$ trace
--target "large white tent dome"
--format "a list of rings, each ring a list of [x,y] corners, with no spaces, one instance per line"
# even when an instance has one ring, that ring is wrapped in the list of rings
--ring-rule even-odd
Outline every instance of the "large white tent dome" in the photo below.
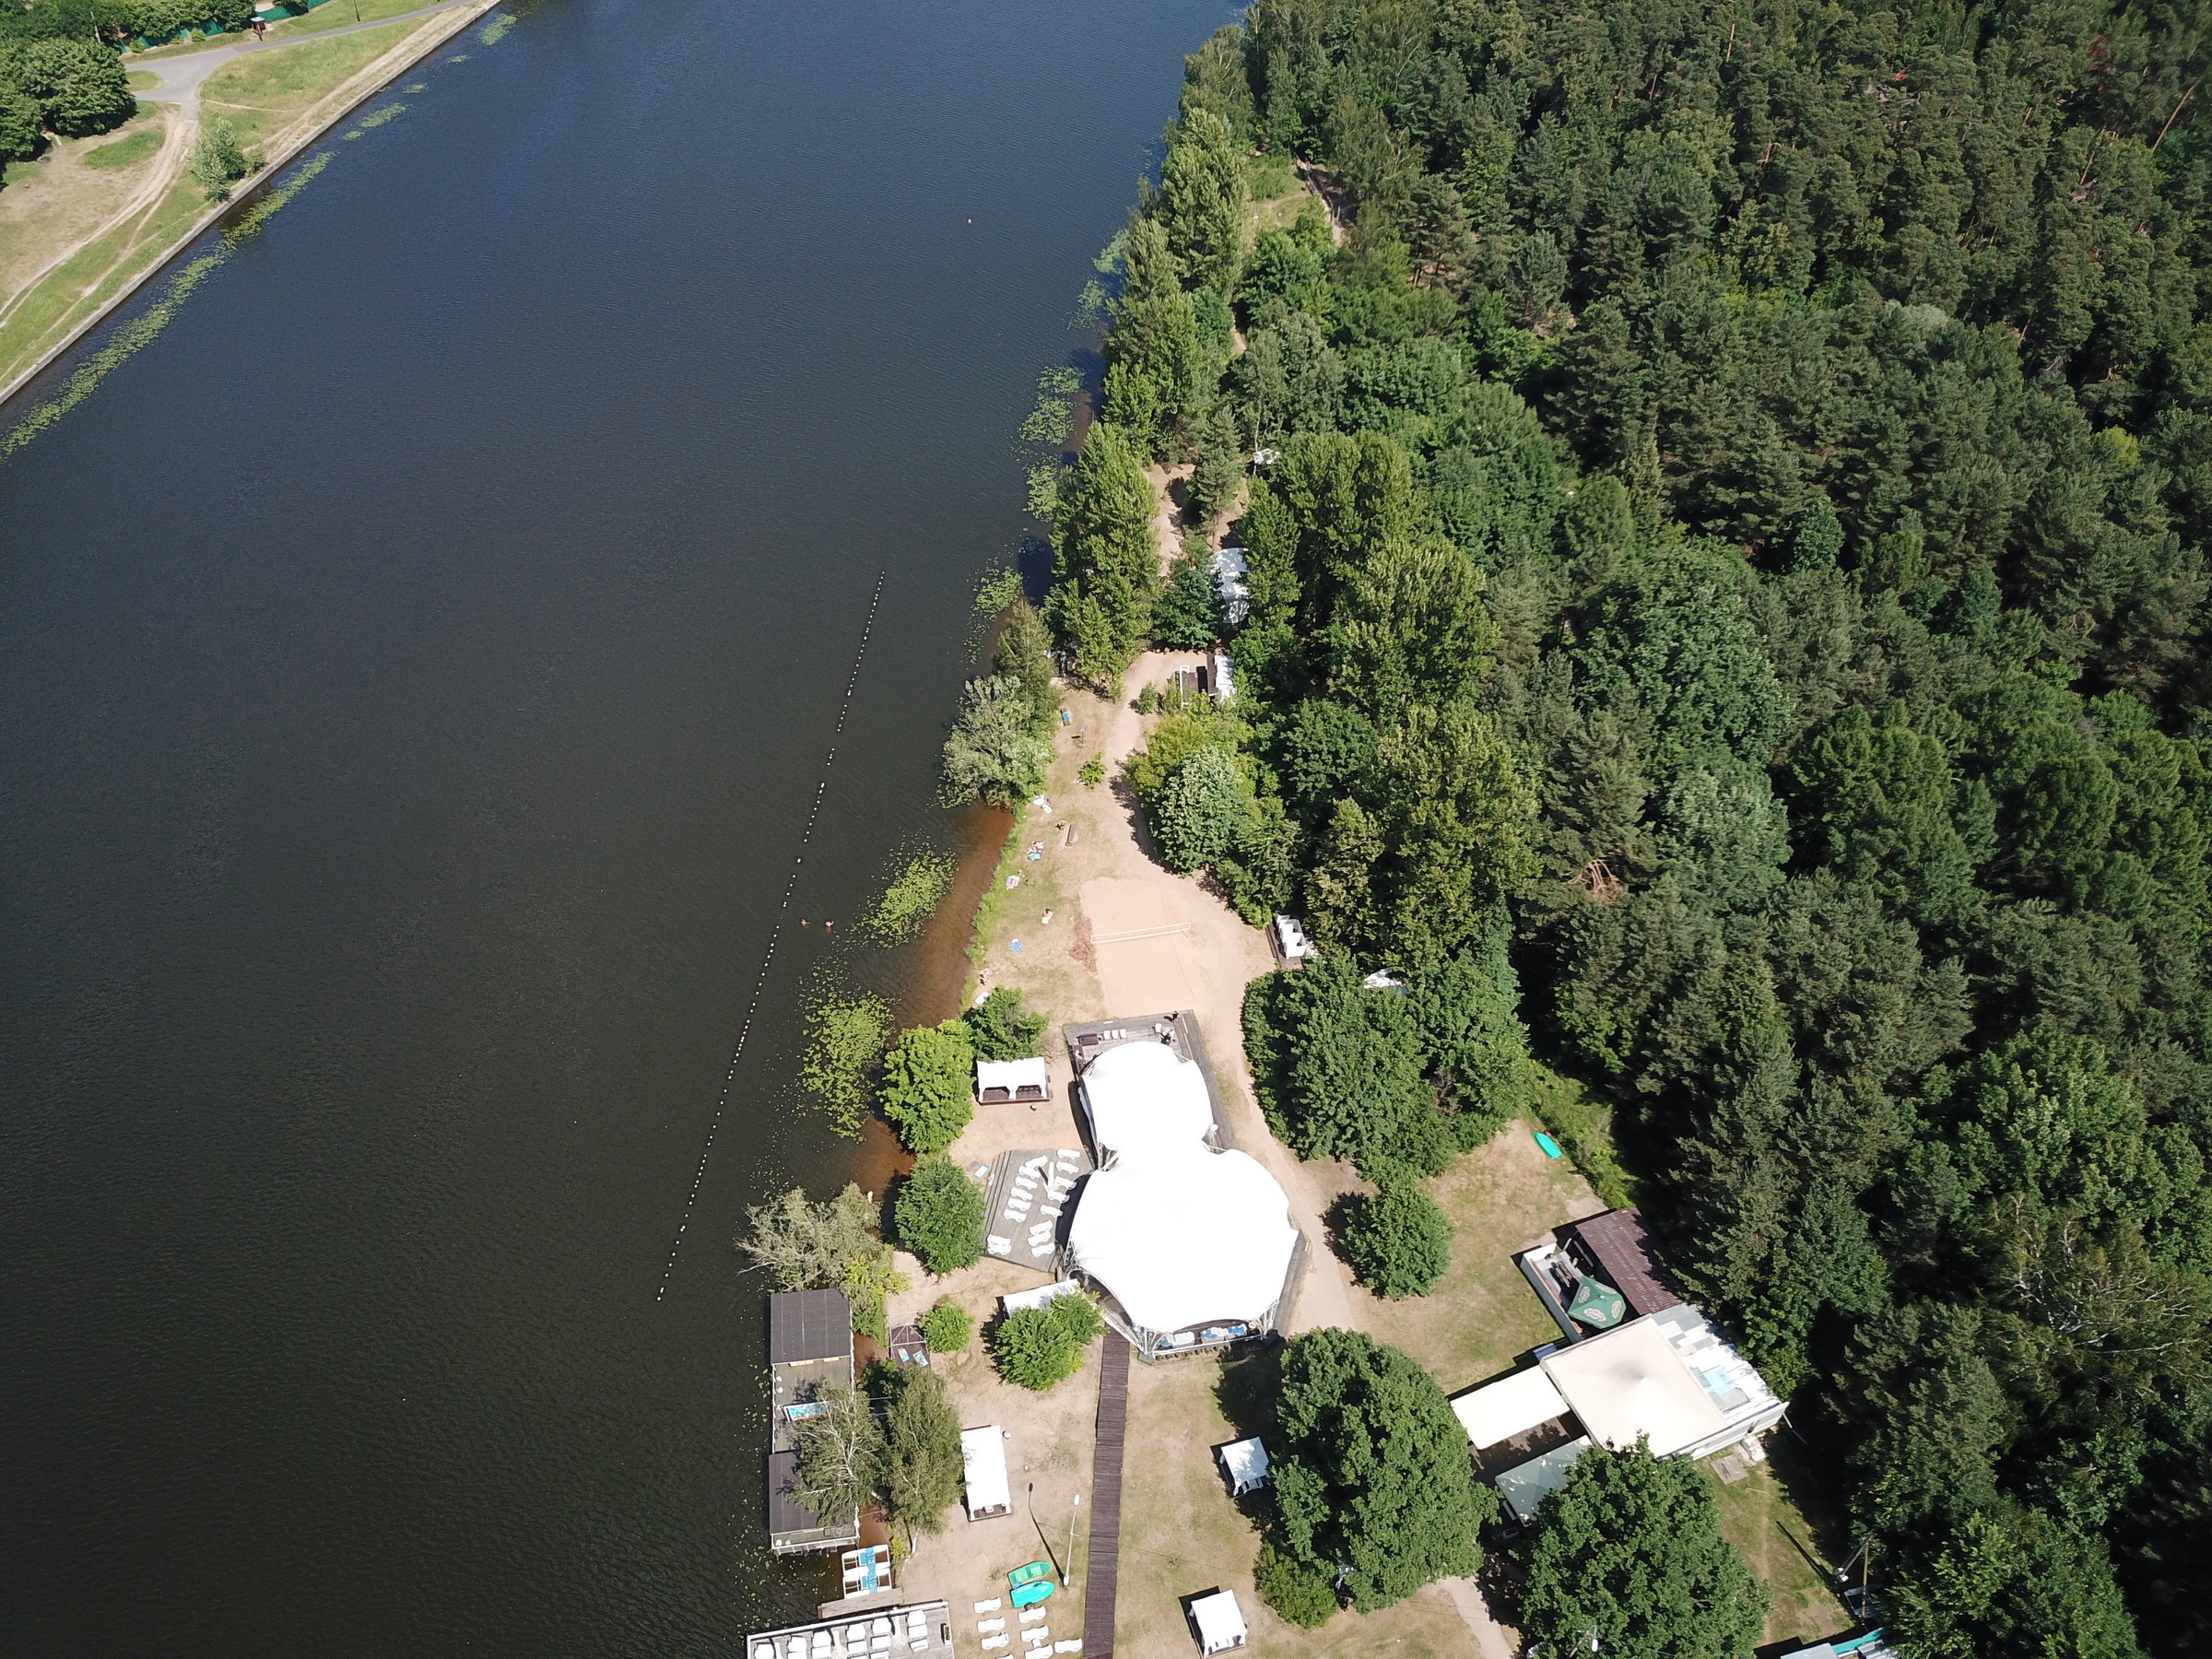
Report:
[[[1113,1295],[1135,1325],[1163,1335],[1223,1322],[1262,1323],[1280,1300],[1299,1239],[1283,1190],[1263,1166],[1242,1151],[1215,1151],[1188,1137],[1180,1143],[1122,1155],[1086,1182],[1070,1227],[1069,1248],[1077,1268]]]
[[[1181,1058],[1168,1043],[1133,1041],[1111,1048],[1094,1059],[1080,1076],[1084,1100],[1099,1157],[1200,1143],[1213,1126],[1212,1107],[1203,1070],[1195,1062]]]

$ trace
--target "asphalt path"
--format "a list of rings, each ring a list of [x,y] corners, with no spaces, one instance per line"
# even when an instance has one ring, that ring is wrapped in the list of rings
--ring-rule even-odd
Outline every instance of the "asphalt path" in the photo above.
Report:
[[[265,41],[247,41],[166,58],[135,62],[125,59],[125,69],[159,75],[160,85],[136,96],[145,100],[191,105],[208,76],[241,55],[276,50],[302,40],[320,40],[418,18],[472,5],[476,0],[439,0],[439,3],[394,16],[306,33],[273,38]]]

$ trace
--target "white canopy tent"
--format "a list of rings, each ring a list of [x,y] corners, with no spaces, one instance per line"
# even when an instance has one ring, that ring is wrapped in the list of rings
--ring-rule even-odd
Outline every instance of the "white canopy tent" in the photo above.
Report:
[[[1034,1101],[1049,1099],[1050,1088],[1047,1063],[1040,1057],[1005,1061],[979,1060],[976,1064],[976,1099],[984,1104],[1013,1100]]]
[[[1157,1147],[1189,1146],[1201,1142],[1213,1127],[1213,1111],[1202,1068],[1194,1062],[1182,1059],[1164,1042],[1123,1042],[1100,1053],[1081,1074],[1081,1089],[1099,1158]]]
[[[1648,1435],[1653,1454],[1667,1456],[1696,1447],[1728,1429],[1728,1418],[1703,1386],[1692,1376],[1659,1325],[1649,1316],[1563,1348],[1542,1359],[1541,1366],[1592,1438],[1618,1451],[1632,1446],[1641,1435]]]
[[[1232,1496],[1241,1496],[1270,1482],[1269,1460],[1263,1441],[1258,1436],[1217,1446],[1216,1453],[1228,1479]]]
[[[1547,1372],[1538,1366],[1453,1397],[1450,1403],[1477,1451],[1513,1438],[1568,1412],[1568,1403]]]
[[[1260,1323],[1281,1299],[1299,1238],[1282,1189],[1260,1163],[1240,1151],[1217,1152],[1190,1140],[1180,1146],[1124,1155],[1088,1180],[1070,1227],[1068,1247],[1077,1268],[1111,1291],[1133,1323],[1151,1332],[1172,1333],[1214,1322]]]
[[[1245,1646],[1248,1632],[1233,1592],[1218,1591],[1211,1594],[1197,1598],[1191,1603],[1191,1614],[1198,1631],[1202,1654],[1211,1654]]]
[[[1011,1496],[1004,1446],[1004,1432],[997,1425],[964,1430],[961,1434],[966,1508],[971,1520],[1011,1513]]]

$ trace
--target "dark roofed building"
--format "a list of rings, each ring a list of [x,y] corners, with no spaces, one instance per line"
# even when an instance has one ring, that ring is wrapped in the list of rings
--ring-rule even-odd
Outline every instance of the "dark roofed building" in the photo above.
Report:
[[[827,1523],[797,1500],[790,1488],[796,1473],[798,1457],[795,1451],[771,1453],[767,1465],[767,1495],[768,1523],[772,1552],[790,1553],[841,1547],[857,1541],[859,1531],[857,1512],[849,1517],[830,1517]]]
[[[1571,1246],[1626,1299],[1630,1318],[1639,1318],[1681,1305],[1682,1300],[1665,1282],[1647,1230],[1637,1208],[1616,1209],[1572,1224],[1568,1230]]]
[[[853,1352],[851,1312],[847,1296],[839,1289],[817,1289],[770,1297],[770,1361],[771,1365],[841,1359],[850,1364]]]
[[[768,1470],[768,1516],[771,1549],[778,1553],[842,1547],[858,1540],[858,1516],[829,1518],[828,1524],[797,1502],[787,1491],[798,1460],[794,1422],[828,1408],[818,1401],[822,1390],[831,1385],[850,1386],[853,1380],[853,1350],[850,1304],[844,1293],[831,1288],[773,1295],[769,1298],[769,1345],[771,1374],[771,1439]]]

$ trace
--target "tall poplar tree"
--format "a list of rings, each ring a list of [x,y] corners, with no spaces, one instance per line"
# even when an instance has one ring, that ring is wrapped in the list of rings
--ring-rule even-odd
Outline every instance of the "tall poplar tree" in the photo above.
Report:
[[[1251,203],[1241,155],[1227,121],[1210,110],[1197,108],[1170,128],[1161,180],[1160,214],[1168,245],[1188,287],[1209,287],[1217,295],[1233,295],[1244,255],[1245,225]]]
[[[1072,654],[1077,674],[1100,685],[1118,687],[1120,676],[1143,645],[1160,577],[1152,524],[1158,500],[1134,443],[1112,422],[1101,421],[1091,426],[1077,462],[1063,481],[1055,521],[1055,577],[1047,606],[1048,618]]]
[[[1207,359],[1190,296],[1182,288],[1165,229],[1157,218],[1141,215],[1134,218],[1124,239],[1125,278],[1122,292],[1111,306],[1113,326],[1105,345],[1104,413],[1107,419],[1122,429],[1148,458],[1159,458],[1195,416],[1204,401]]]

